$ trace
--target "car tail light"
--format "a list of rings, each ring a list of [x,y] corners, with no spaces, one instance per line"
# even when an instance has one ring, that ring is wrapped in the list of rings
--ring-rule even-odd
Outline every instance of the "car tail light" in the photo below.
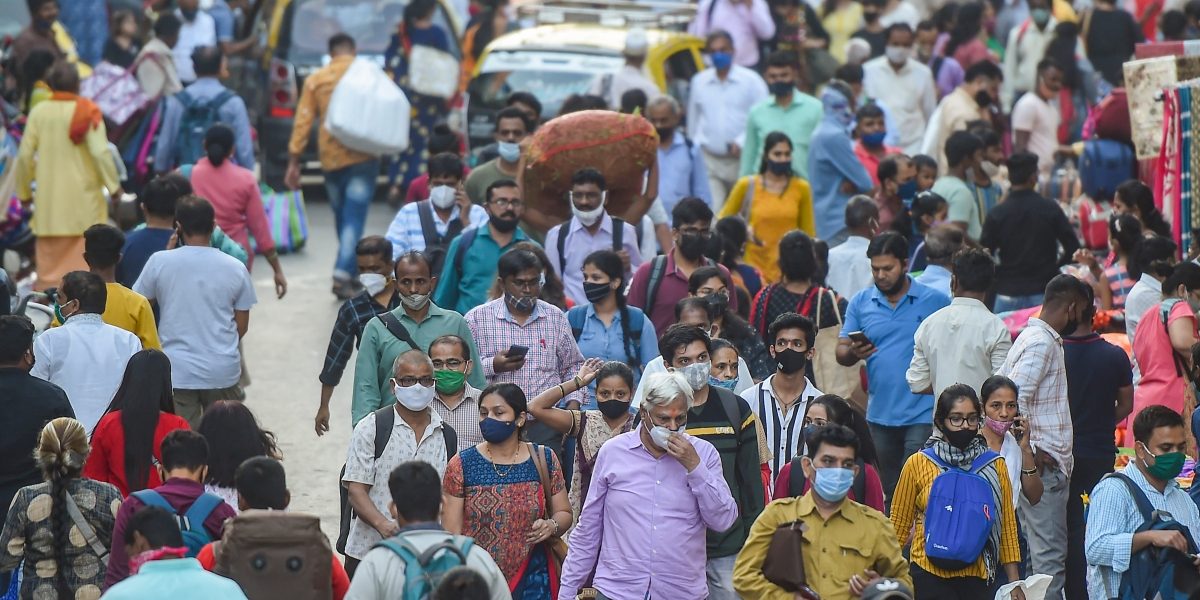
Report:
[[[272,59],[268,71],[268,114],[275,118],[294,118],[298,97],[297,81],[294,67],[290,63],[277,59]]]

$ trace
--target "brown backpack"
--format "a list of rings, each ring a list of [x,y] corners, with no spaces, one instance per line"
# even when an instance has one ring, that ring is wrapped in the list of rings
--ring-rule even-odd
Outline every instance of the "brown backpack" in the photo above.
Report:
[[[278,511],[247,510],[226,524],[221,542],[214,547],[216,563],[214,572],[237,582],[249,600],[269,600],[283,598],[290,600],[332,600],[331,572],[332,550],[328,539],[321,530],[319,517],[311,515]]]

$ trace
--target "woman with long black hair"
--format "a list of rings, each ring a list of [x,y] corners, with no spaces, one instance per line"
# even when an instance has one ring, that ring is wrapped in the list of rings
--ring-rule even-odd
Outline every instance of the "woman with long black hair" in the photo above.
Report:
[[[131,357],[120,386],[108,408],[93,431],[91,443],[92,451],[83,469],[83,475],[88,478],[112,484],[126,497],[133,492],[158,487],[162,483],[154,466],[160,459],[160,445],[166,434],[178,429],[189,429],[188,421],[176,415],[173,398],[170,360],[163,352],[156,350],[142,350]]]
[[[244,403],[239,401],[217,401],[208,408],[197,427],[197,432],[204,436],[210,448],[205,491],[221,497],[232,507],[238,507],[235,475],[237,469],[246,459],[262,456],[280,460],[282,455],[278,448],[274,434],[260,427],[254,415]]]
[[[972,1],[960,5],[955,17],[954,25],[943,51],[943,55],[954,59],[965,71],[978,62],[985,60],[999,62],[996,56],[989,49],[985,41],[986,35],[983,28],[983,21],[985,9],[984,3],[979,1]]]
[[[112,485],[81,477],[81,471],[90,451],[85,428],[76,419],[61,417],[48,423],[41,431],[34,453],[45,482],[19,489],[9,508],[0,537],[0,572],[11,571],[23,562],[19,598],[43,598],[94,600],[100,598],[116,514],[122,502],[121,494]]]

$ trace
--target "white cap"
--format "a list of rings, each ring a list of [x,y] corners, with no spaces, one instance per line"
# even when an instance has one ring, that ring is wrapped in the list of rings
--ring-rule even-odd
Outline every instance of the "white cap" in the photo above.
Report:
[[[648,47],[648,41],[645,30],[639,27],[630,29],[627,33],[623,53],[626,56],[637,57],[646,56]]]

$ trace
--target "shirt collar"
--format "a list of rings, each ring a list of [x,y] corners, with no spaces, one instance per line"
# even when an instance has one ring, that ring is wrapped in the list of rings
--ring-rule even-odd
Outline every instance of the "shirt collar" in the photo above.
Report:
[[[878,287],[873,282],[869,289],[871,298],[881,303],[892,305],[888,299]],[[910,275],[904,275],[909,281],[908,289],[901,301],[905,299],[915,299],[919,296],[914,292],[918,284]],[[898,301],[897,306],[900,305]]]
[[[820,517],[815,501],[812,496],[817,492],[810,488],[809,492],[798,498],[798,515],[803,517],[815,514]],[[856,521],[855,517],[857,516],[851,506],[852,502],[845,499],[828,519],[832,519],[839,515],[846,520],[852,523]]]
[[[605,210],[602,214],[599,223],[599,228],[597,231],[597,235],[602,232],[606,232],[610,234],[609,238],[613,229],[611,216]],[[571,218],[571,233],[586,229],[582,222],[575,218]]]
[[[1159,494],[1158,490],[1151,485],[1137,466],[1131,461],[1122,472],[1134,482],[1141,489],[1147,494],[1152,493]],[[1173,488],[1178,489],[1178,482],[1173,479],[1169,481],[1161,494],[1165,497],[1170,494]]]
[[[951,305],[968,307],[973,308],[982,308],[986,310],[986,305],[974,298],[962,297],[955,297],[951,299]]]
[[[513,232],[513,237],[509,245],[510,246],[520,241],[523,241],[528,239],[525,233],[519,225]],[[486,221],[478,227],[477,235],[485,236],[492,240],[495,244],[495,240],[490,234],[490,227],[486,227],[487,223]],[[490,222],[490,214],[488,219]],[[509,246],[505,246],[506,249]]]
[[[494,303],[493,312],[497,319],[506,321],[517,324],[516,320],[508,306],[503,294],[502,296],[490,302]],[[539,298],[529,317],[524,326],[528,326],[542,316],[543,305],[550,306]]]
[[[1062,336],[1045,322],[1038,318],[1030,318],[1027,327],[1037,327],[1043,329],[1051,335],[1055,342],[1061,345],[1062,341]]]
[[[1149,287],[1155,291],[1161,292],[1163,283],[1148,273],[1143,273],[1139,279],[1139,283],[1142,283]]]
[[[195,558],[179,558],[177,559],[154,560],[143,564],[139,570],[139,574],[143,574],[149,572],[155,572],[170,573],[186,571],[194,571],[199,572],[204,570],[200,562]]]
[[[68,325],[83,324],[98,324],[102,323],[102,315],[95,313],[83,313],[70,316],[63,325]]]
[[[468,383],[464,383],[463,396],[459,404],[454,409],[450,409],[445,403],[442,398],[442,394],[435,392],[435,399],[449,410],[456,410],[472,401],[477,399],[481,392],[481,390],[475,388]]]

